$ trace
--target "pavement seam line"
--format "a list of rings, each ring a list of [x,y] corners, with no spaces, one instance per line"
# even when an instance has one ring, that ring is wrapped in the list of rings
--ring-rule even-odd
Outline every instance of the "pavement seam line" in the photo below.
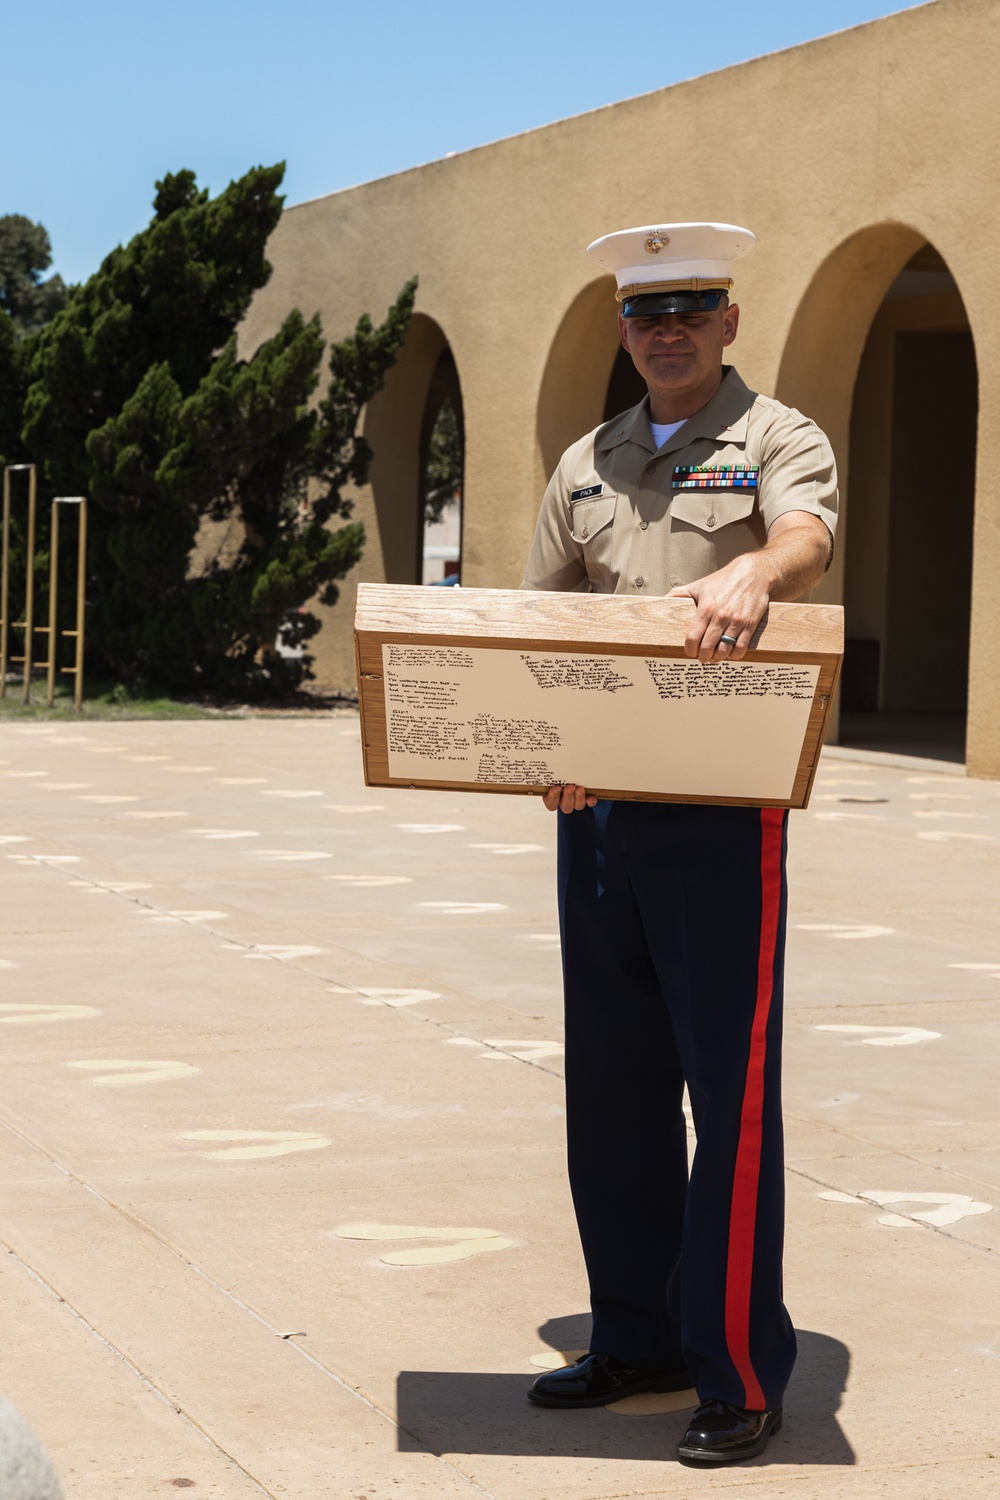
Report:
[[[997,1184],[965,1171],[945,1168],[926,1159],[926,1155],[917,1154],[911,1151],[867,1140],[854,1134],[848,1129],[832,1121],[816,1120],[809,1116],[792,1113],[786,1110],[783,1115],[785,1119],[808,1125],[818,1126],[823,1130],[848,1142],[867,1148],[862,1154],[873,1155],[878,1152],[920,1165],[936,1173],[946,1172],[951,1175],[996,1191]]]
[[[91,885],[127,901],[134,906],[162,915],[174,915],[153,902],[120,890],[92,876],[51,863],[46,856],[34,856],[37,862],[69,879],[84,879]],[[255,951],[257,944],[189,918],[174,918],[190,928],[243,948],[249,952]],[[539,1061],[516,1057],[476,1037],[483,1047],[508,1057],[512,1060],[563,1081],[565,1075]],[[843,1005],[822,1008],[833,1012],[862,1009],[866,1014],[898,1009],[901,1001],[885,1001],[859,1006],[857,1002],[847,1002]],[[524,1019],[523,1014],[493,1000],[471,994],[467,997],[477,1005],[486,1005],[501,1013],[516,1024]],[[407,1006],[407,1013],[415,1019],[455,1036],[463,1034],[448,1023]],[[328,984],[335,981],[280,955],[271,955],[274,959],[304,976]],[[785,1024],[811,1024],[805,1019],[814,1015],[812,1007],[788,1007],[785,1011]],[[996,997],[985,997],[967,1003],[989,1006],[997,1005]],[[418,972],[416,977],[423,981],[421,987],[433,985],[434,976]],[[374,1004],[386,1010],[396,1010],[389,1002],[369,997]],[[916,1003],[936,1007],[940,1002],[928,1001]],[[344,985],[353,994],[362,994],[352,986]],[[896,1148],[882,1148],[892,1151]]]
[[[90,1335],[131,1371],[146,1388],[196,1431],[202,1439],[236,1467],[263,1494],[271,1500],[280,1500],[240,1460],[215,1438],[203,1425],[120,1348],[97,1328],[76,1305],[65,1296],[4,1237],[0,1234],[0,1243],[30,1277],[35,1281],[61,1305],[87,1330]]]
[[[137,907],[164,915],[172,914],[152,902],[119,890],[94,877],[53,864],[44,856],[35,856],[36,861],[66,878],[85,879],[91,885],[123,899]],[[174,918],[192,929],[244,948],[249,952],[255,951],[257,944],[187,918]],[[519,1058],[476,1037],[483,1047],[563,1082],[565,1075],[537,1060]],[[407,1007],[407,1015],[453,1037],[464,1034],[455,1027],[414,1007]],[[468,995],[476,1005],[489,1005],[516,1023],[523,1019],[522,1013],[480,996]],[[327,984],[336,982],[326,976],[321,976],[292,960],[270,955],[277,961],[306,977]],[[808,1007],[792,1008],[785,1011],[785,1020],[802,1025],[802,1018],[812,1013]],[[870,1145],[825,1122],[814,1122],[809,1117],[792,1115],[786,1110],[786,1118],[794,1118],[807,1123],[819,1123],[827,1129],[836,1131],[861,1144]],[[864,1008],[866,1012],[896,1008],[900,1002],[877,1002]],[[879,1147],[891,1154],[901,1155],[921,1165],[929,1165],[920,1159],[891,1147]],[[383,1010],[398,1009],[386,1001],[368,997]],[[830,1008],[835,1010],[859,1008],[855,1002]],[[997,1003],[992,997],[986,997],[981,1001],[971,1002],[989,1005]],[[417,977],[430,984],[434,977],[420,973]],[[362,993],[351,986],[345,986],[353,995]],[[930,1005],[938,1002],[923,1002]]]
[[[280,1338],[281,1330],[249,1304],[199,1266],[184,1250],[142,1217],[116,1202],[63,1163],[45,1147],[1,1115],[0,1124],[24,1143],[48,1160],[71,1181],[93,1196],[107,1208],[164,1247],[202,1280],[266,1329]],[[283,1339],[284,1343],[318,1371],[393,1427],[419,1444],[422,1451],[472,1486],[488,1500],[499,1500],[458,1465],[433,1452],[420,1436],[406,1428],[389,1412],[292,1339]],[[168,1395],[160,1390],[128,1357],[109,1341],[50,1283],[30,1266],[1,1235],[0,1242],[95,1334],[176,1410],[227,1456],[273,1500],[279,1499],[262,1486],[248,1470]]]
[[[964,1006],[1000,1008],[1000,995],[994,995],[956,999],[859,1001],[853,999],[820,1004],[785,1006],[784,1013],[785,1026],[802,1026],[809,1029],[818,1024],[814,1018],[857,1011],[865,1015],[907,1013],[907,1021],[911,1011],[926,1010],[941,1018],[943,1005],[949,1009]],[[897,930],[897,934],[912,942],[910,934]]]
[[[901,1217],[909,1219],[919,1228],[929,1230],[952,1242],[965,1248],[978,1251],[990,1257],[996,1257],[1000,1252],[987,1245],[948,1232],[946,1228],[926,1221],[904,1211],[901,1204],[894,1204],[892,1209],[899,1212]],[[790,1173],[827,1190],[841,1192],[834,1183],[808,1173],[801,1168],[789,1165],[786,1170]],[[876,1208],[882,1207],[872,1199],[867,1199],[859,1192],[850,1196],[856,1197],[860,1203]],[[919,1194],[914,1194],[914,1199],[919,1200]]]
[[[123,899],[137,907],[163,915],[175,915],[153,902],[120,890],[93,877],[65,870],[63,866],[51,863],[45,856],[35,856],[37,862],[69,879],[71,875],[76,880],[84,879],[91,885]],[[195,931],[203,933],[243,948],[249,952],[255,951],[258,945],[189,918],[175,917],[177,921]],[[519,1058],[482,1040],[481,1045],[512,1060],[563,1081],[563,1074],[534,1060]],[[451,1025],[408,1006],[406,1012],[415,1019],[455,1036],[464,1034]],[[327,985],[336,982],[329,977],[317,975],[314,970],[306,969],[294,961],[271,954],[272,958],[306,977]],[[499,1011],[516,1023],[524,1019],[522,1014],[498,1003],[470,994],[468,998],[478,1005],[488,1005]],[[377,997],[366,997],[385,1010],[396,1012],[398,1008]],[[343,988],[360,997],[364,993],[348,985]],[[430,984],[432,977],[420,973],[419,977]]]
[[[136,906],[163,914],[167,914],[164,909],[151,902],[118,890],[90,876],[83,876],[89,883],[127,900]],[[826,1121],[815,1121],[806,1116],[790,1114],[786,1109],[786,1118],[795,1119],[802,1123],[817,1124],[828,1131],[871,1149],[873,1143],[852,1135],[841,1127]],[[176,918],[192,929],[235,943],[253,952],[257,945],[221,932],[207,924],[198,923],[188,918]],[[478,1038],[477,1042],[485,1048],[563,1081],[564,1075],[538,1061],[519,1058]],[[459,1031],[448,1023],[408,1006],[406,1011],[415,1019],[453,1036],[462,1035]],[[322,983],[332,983],[330,979],[302,967],[293,961],[272,955],[280,962],[306,977],[317,980]],[[894,1147],[877,1145],[877,1148],[891,1155],[898,1155],[919,1165],[930,1166],[932,1170],[939,1170],[919,1157]],[[514,1020],[522,1020],[521,1013],[512,1011],[506,1007],[470,994],[470,998],[478,1004],[488,1004],[503,1012]],[[68,879],[71,873],[79,880],[79,873],[66,871],[62,866],[50,863],[45,856],[35,856],[39,863],[45,863],[47,867],[61,873]],[[384,1010],[396,1010],[397,1008],[376,997],[368,997]],[[351,986],[344,986],[356,995],[362,993]],[[786,1012],[786,1020],[791,1019],[790,1014]],[[883,1002],[884,1006],[894,1002]],[[969,1181],[979,1181],[970,1177]],[[421,978],[430,979],[421,974]]]
[[[998,1186],[996,1182],[991,1180],[982,1178],[975,1174],[968,1171],[951,1168],[945,1168],[921,1156],[913,1156],[913,1160],[927,1166],[929,1170],[937,1172],[946,1171],[950,1174],[980,1188],[996,1192]]]

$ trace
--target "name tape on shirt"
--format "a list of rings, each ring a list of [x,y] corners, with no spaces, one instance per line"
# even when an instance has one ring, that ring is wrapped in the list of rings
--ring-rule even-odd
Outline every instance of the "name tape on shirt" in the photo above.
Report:
[[[579,489],[572,491],[569,498],[571,504],[583,500],[600,496],[604,493],[604,486],[602,482],[588,487]]]
[[[713,465],[677,466],[673,472],[672,489],[736,489],[741,488],[754,489],[758,487],[759,468]]]

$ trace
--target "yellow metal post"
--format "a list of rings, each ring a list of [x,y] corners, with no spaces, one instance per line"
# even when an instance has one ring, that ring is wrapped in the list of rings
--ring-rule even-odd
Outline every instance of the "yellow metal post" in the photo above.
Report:
[[[30,702],[34,623],[34,565],[37,477],[36,466],[29,465],[29,504],[25,595],[23,700],[26,704]]]
[[[30,683],[33,629],[33,580],[37,483],[37,473],[35,464],[14,464],[5,466],[4,475],[3,530],[2,553],[0,560],[0,669],[0,696],[5,696],[7,668],[11,662],[24,663],[23,697],[25,702],[30,701]],[[24,621],[9,622],[9,582],[11,473],[25,471],[29,474],[28,555],[26,578],[26,615]],[[24,655],[12,657],[9,650],[9,631],[11,627],[24,632]]]
[[[61,673],[75,676],[74,693],[74,706],[77,711],[81,708],[83,695],[83,670],[85,634],[87,516],[87,501],[85,497],[54,497],[52,509],[52,582],[50,598],[49,630],[51,644],[49,666],[49,706],[53,703],[56,666],[57,644],[60,637],[75,639],[75,666],[61,668]],[[55,602],[57,586],[56,577],[59,533],[56,508],[61,505],[75,505],[79,507],[76,615],[76,628],[58,633]]]
[[[48,629],[47,690],[47,706],[53,707],[55,693],[58,646],[57,621],[58,575],[59,513],[57,502],[53,501],[51,508],[50,537],[50,565]]]
[[[3,478],[2,553],[0,557],[0,699],[6,695],[7,660],[8,656],[9,596],[9,543],[10,521],[10,468],[5,466]]]
[[[75,688],[74,703],[75,708],[78,712],[82,706],[85,618],[86,560],[87,526],[87,499],[80,497],[78,544],[77,607]]]

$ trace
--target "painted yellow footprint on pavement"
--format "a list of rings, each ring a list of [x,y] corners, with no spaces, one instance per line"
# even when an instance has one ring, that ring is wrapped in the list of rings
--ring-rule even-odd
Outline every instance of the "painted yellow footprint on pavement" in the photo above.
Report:
[[[970,1218],[994,1212],[994,1206],[986,1202],[975,1200],[971,1195],[936,1191],[921,1192],[878,1190],[861,1190],[857,1195],[828,1189],[816,1195],[821,1199],[832,1202],[865,1205],[872,1204],[882,1207],[907,1204],[939,1205],[933,1208],[912,1209],[905,1213],[890,1213],[877,1216],[879,1224],[895,1228],[919,1228],[923,1223],[940,1229]]]
[[[485,1046],[493,1050],[479,1052],[479,1057],[485,1059],[515,1059],[527,1062],[533,1062],[562,1056],[565,1050],[564,1043],[546,1039],[519,1040],[515,1039],[484,1039],[480,1042],[472,1038],[459,1036],[444,1039],[448,1045],[477,1048]]]
[[[941,1038],[942,1034],[925,1028],[914,1026],[889,1026],[846,1024],[816,1025],[815,1030],[831,1033],[839,1033],[847,1037],[856,1037],[861,1045],[888,1047],[901,1047]]]
[[[386,1264],[403,1266],[441,1264],[462,1260],[478,1254],[510,1248],[514,1241],[500,1237],[498,1230],[463,1227],[438,1227],[369,1223],[356,1223],[341,1226],[333,1232],[338,1238],[371,1241],[393,1241],[405,1239],[435,1240],[448,1242],[419,1248],[391,1250],[379,1255],[379,1260]]]
[[[323,1148],[332,1144],[328,1138],[312,1132],[233,1130],[204,1130],[182,1133],[177,1139],[216,1143],[242,1143],[205,1153],[211,1158],[219,1160],[248,1160],[274,1157]]]
[[[200,1070],[190,1064],[180,1061],[105,1059],[67,1062],[66,1066],[73,1069],[97,1072],[102,1075],[90,1080],[96,1086],[127,1086],[192,1076]]]
[[[99,1015],[100,1011],[93,1007],[75,1004],[51,1003],[47,1004],[0,1004],[0,1024],[35,1024],[80,1019]]]
[[[605,1409],[617,1415],[628,1416],[651,1416],[667,1414],[692,1409],[697,1405],[697,1394],[691,1386],[679,1391],[661,1393],[653,1391],[641,1392],[608,1405]]]
[[[546,1350],[529,1357],[529,1364],[544,1371],[553,1371],[574,1364],[588,1354],[590,1350],[582,1349],[575,1349],[566,1351]]]

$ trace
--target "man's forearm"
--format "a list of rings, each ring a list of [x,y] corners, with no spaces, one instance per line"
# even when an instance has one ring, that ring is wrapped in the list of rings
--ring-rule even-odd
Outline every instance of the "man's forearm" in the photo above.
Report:
[[[818,526],[795,526],[770,536],[765,546],[756,553],[745,555],[746,560],[758,568],[761,583],[771,601],[793,601],[813,588],[822,578],[831,560],[832,541],[823,523]]]

